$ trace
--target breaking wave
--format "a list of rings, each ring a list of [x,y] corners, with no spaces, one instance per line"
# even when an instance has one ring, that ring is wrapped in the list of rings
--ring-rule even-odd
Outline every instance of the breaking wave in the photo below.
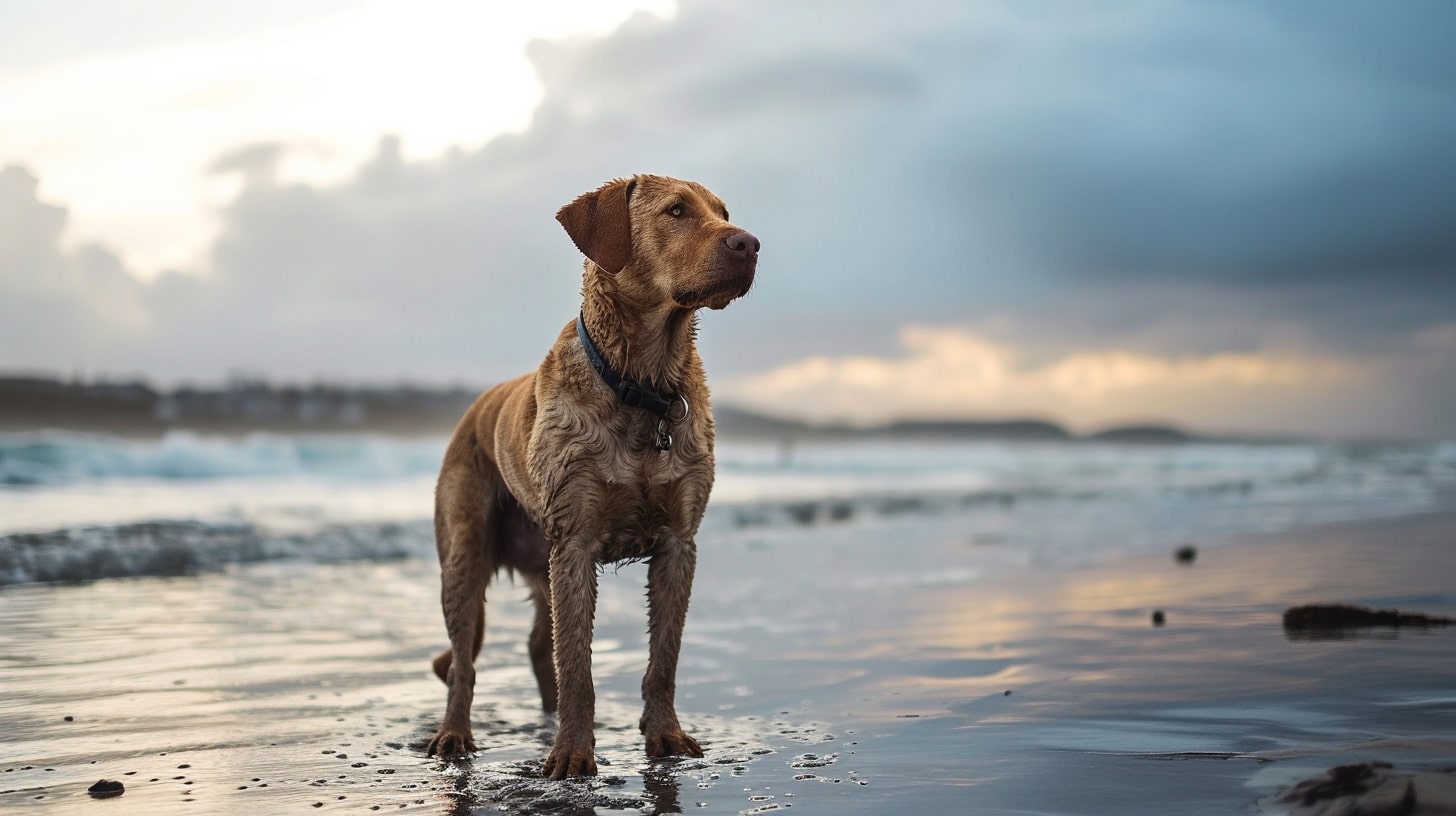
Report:
[[[447,441],[442,437],[402,438],[379,435],[296,435],[257,433],[234,437],[210,436],[174,430],[157,439],[128,439],[109,435],[60,432],[0,434],[0,486],[23,487],[54,486],[96,480],[148,479],[172,481],[303,476],[346,477],[352,479],[390,479],[436,473]]]
[[[1456,496],[1456,446],[1214,445],[1155,446],[849,441],[784,448],[730,440],[719,445],[717,482],[699,540],[754,542],[763,536],[797,535],[806,547],[831,539],[825,528],[891,521],[939,524],[948,536],[1068,559],[1098,547],[1162,546],[1169,537],[1247,532],[1419,512]],[[380,435],[276,435],[213,437],[178,432],[146,441],[91,434],[0,434],[0,586],[42,582],[79,582],[118,577],[191,575],[251,562],[291,559],[316,561],[434,557],[430,488],[446,441],[442,438],[399,438]]]

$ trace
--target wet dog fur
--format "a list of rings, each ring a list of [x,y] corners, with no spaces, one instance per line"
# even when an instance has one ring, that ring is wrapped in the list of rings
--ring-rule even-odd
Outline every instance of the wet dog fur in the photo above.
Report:
[[[556,217],[585,257],[582,314],[589,335],[614,371],[664,393],[681,395],[690,410],[671,427],[673,445],[665,452],[655,446],[658,416],[622,403],[590,364],[573,322],[566,325],[536,371],[488,390],[467,410],[448,445],[437,486],[435,524],[441,571],[441,601],[451,648],[434,659],[434,670],[448,686],[446,713],[427,753],[451,758],[475,751],[470,716],[477,658],[485,634],[487,585],[502,568],[525,580],[536,612],[528,649],[545,711],[558,711],[559,730],[542,769],[552,779],[596,774],[591,646],[599,564],[631,559],[648,561],[649,664],[642,682],[644,709],[639,723],[649,756],[702,755],[701,747],[681,727],[674,707],[676,668],[696,563],[695,538],[714,478],[714,429],[702,364],[694,344],[698,309],[720,309],[749,290],[755,275],[759,241],[732,223],[723,202],[700,184],[659,176],[641,175],[608,183],[562,207]]]

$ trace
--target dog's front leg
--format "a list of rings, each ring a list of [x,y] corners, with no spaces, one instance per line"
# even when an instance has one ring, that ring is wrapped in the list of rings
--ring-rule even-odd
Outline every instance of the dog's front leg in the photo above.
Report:
[[[675,677],[696,562],[696,542],[668,536],[660,541],[650,561],[648,573],[649,640],[649,664],[643,680],[642,693],[645,705],[640,727],[646,739],[646,750],[649,757],[676,755],[704,756],[696,741],[682,730],[675,709]]]
[[[597,593],[597,562],[594,541],[569,538],[553,546],[549,563],[553,641],[558,697],[558,734],[542,769],[548,777],[559,780],[571,776],[589,776],[597,773],[594,751],[594,688],[591,671],[593,625]]]

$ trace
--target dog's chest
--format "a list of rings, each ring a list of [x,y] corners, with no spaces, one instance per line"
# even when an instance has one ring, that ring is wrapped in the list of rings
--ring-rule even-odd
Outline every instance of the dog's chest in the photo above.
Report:
[[[648,556],[655,542],[665,534],[688,538],[696,533],[712,482],[712,454],[698,428],[680,427],[670,451],[661,451],[653,444],[655,424],[642,420],[608,424],[597,433],[561,435],[555,439],[559,444],[541,446],[553,454],[539,458],[542,490],[542,525],[549,538],[560,539],[583,534],[601,545],[601,559],[607,562]]]
[[[600,503],[594,526],[601,546],[600,561],[616,561],[646,557],[661,536],[669,534],[687,536],[695,530],[702,509],[684,505],[681,489],[687,472],[671,453],[649,450],[643,452],[631,451],[617,456],[601,474]]]

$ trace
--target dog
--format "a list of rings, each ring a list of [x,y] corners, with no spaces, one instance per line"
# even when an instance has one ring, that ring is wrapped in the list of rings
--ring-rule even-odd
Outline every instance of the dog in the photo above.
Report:
[[[446,712],[427,754],[452,757],[475,752],[470,718],[477,657],[484,638],[487,584],[503,568],[525,579],[536,612],[528,649],[545,712],[558,711],[559,729],[542,769],[551,779],[595,775],[595,695],[591,671],[591,647],[599,565],[627,560],[647,560],[649,661],[642,683],[644,709],[639,723],[649,757],[702,756],[702,748],[682,728],[675,709],[676,668],[696,564],[696,535],[714,479],[714,428],[703,367],[695,343],[699,309],[721,309],[748,292],[754,282],[760,241],[732,223],[722,200],[700,184],[650,174],[608,182],[559,209],[556,218],[585,257],[582,307],[576,320],[566,325],[536,371],[496,386],[480,396],[463,416],[446,450],[436,490],[435,530],[441,569],[441,599],[450,648],[434,659],[433,670],[448,686]]]

